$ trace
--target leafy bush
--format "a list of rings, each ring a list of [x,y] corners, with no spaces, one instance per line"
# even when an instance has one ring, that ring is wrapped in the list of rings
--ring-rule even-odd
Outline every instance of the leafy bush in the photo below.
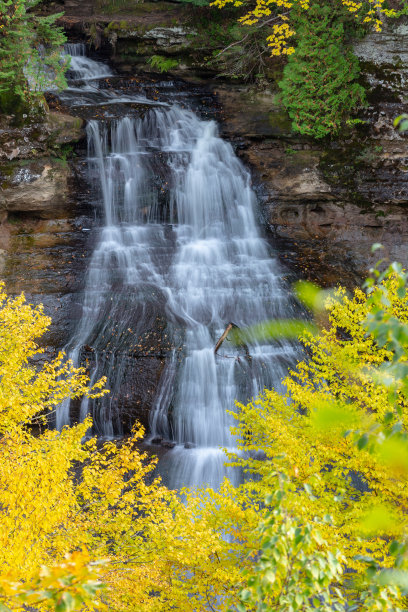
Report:
[[[364,89],[357,81],[359,74],[359,65],[357,59],[345,43],[343,23],[328,5],[311,5],[306,14],[301,16],[297,28],[298,43],[294,53],[290,55],[283,74],[283,78],[279,83],[282,93],[282,100],[292,120],[292,125],[295,130],[303,134],[318,138],[337,134],[353,112],[364,103]]]
[[[182,3],[194,5],[192,6],[196,7],[208,7],[210,4],[211,0],[180,0]]]

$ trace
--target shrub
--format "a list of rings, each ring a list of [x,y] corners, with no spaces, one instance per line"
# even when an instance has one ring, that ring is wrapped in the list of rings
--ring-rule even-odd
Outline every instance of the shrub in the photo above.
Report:
[[[299,23],[296,29],[298,40],[294,53],[290,55],[279,85],[282,92],[282,101],[288,111],[294,129],[302,134],[318,138],[337,134],[356,108],[364,103],[364,89],[357,81],[359,74],[359,65],[357,59],[345,43],[343,23],[328,5],[314,5],[310,7],[308,11],[299,18]]]

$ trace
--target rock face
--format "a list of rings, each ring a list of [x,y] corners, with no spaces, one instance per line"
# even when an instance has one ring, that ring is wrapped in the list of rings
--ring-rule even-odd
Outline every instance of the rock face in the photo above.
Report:
[[[401,101],[407,102],[408,98],[407,84],[408,78],[408,23],[401,22],[391,27],[387,27],[380,33],[376,33],[364,39],[355,45],[355,52],[361,62],[369,83],[372,89],[386,90],[392,97],[397,98]]]
[[[363,124],[339,140],[319,143],[293,133],[287,117],[277,101],[277,93],[251,94],[246,88],[219,86],[216,90],[223,109],[223,134],[234,141],[244,160],[251,165],[256,180],[262,185],[265,218],[279,239],[292,242],[302,274],[324,283],[343,282],[350,285],[361,280],[368,268],[378,256],[370,256],[371,244],[379,242],[385,246],[385,256],[408,264],[408,137],[400,134],[393,127],[394,118],[408,110],[406,85],[408,70],[406,66],[408,25],[398,23],[394,28],[367,38],[357,48],[369,89],[369,106],[362,115]]]
[[[55,150],[57,155],[60,150],[60,145],[77,142],[83,137],[82,126],[82,120],[76,117],[56,112],[51,112],[46,115],[46,120],[17,127],[11,124],[11,117],[0,116],[0,172],[4,175],[3,161],[11,161],[15,159],[31,159],[42,156]]]
[[[59,216],[67,200],[68,188],[68,179],[70,172],[68,164],[48,159],[46,160],[27,160],[27,164],[22,167],[17,165],[0,193],[0,210],[10,212],[32,212],[44,218]]]
[[[46,313],[52,317],[52,325],[42,342],[53,347],[50,351],[61,348],[68,339],[78,314],[75,306],[76,294],[80,291],[86,264],[88,235],[82,231],[84,227],[90,227],[89,209],[76,199],[76,176],[80,176],[82,167],[75,167],[66,158],[71,148],[84,137],[81,119],[57,112],[50,112],[45,122],[19,127],[10,126],[5,117],[0,124],[0,272],[9,293],[14,294],[24,291],[30,303],[44,303]]]

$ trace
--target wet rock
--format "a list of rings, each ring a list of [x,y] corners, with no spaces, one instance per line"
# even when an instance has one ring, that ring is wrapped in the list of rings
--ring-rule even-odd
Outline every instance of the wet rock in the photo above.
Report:
[[[161,442],[161,446],[166,448],[171,449],[175,447],[177,443],[169,440],[164,440]]]
[[[81,118],[72,116],[65,113],[53,112],[49,112],[46,118],[45,129],[48,134],[48,141],[58,145],[70,143],[75,143],[82,139],[84,135],[83,126],[83,121]]]
[[[400,102],[407,102],[408,62],[408,24],[400,20],[395,23],[385,24],[380,33],[372,33],[354,45],[354,50],[362,65],[367,80],[372,90],[380,94],[382,89],[382,96],[386,93],[393,98],[398,98]]]
[[[25,160],[44,157],[52,151],[58,158],[61,145],[78,142],[85,135],[82,127],[83,123],[81,119],[59,112],[51,111],[43,119],[33,123],[28,123],[20,127],[13,125],[12,117],[0,116],[0,160],[10,161],[18,159]]]

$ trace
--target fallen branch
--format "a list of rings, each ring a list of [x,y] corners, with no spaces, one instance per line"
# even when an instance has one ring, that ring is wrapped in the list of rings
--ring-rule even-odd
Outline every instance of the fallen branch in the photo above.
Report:
[[[220,347],[228,335],[231,329],[239,327],[230,322],[227,326],[221,337],[219,339],[215,347],[214,352],[216,355]]]
[[[228,335],[231,330],[234,329],[240,330],[240,328],[236,325],[234,323],[230,322],[225,329],[225,330],[222,335],[217,342],[214,350],[214,354],[218,354],[217,353],[220,347]],[[245,350],[246,355],[248,359],[252,359],[251,358],[247,344],[243,343],[242,344],[242,345]]]

